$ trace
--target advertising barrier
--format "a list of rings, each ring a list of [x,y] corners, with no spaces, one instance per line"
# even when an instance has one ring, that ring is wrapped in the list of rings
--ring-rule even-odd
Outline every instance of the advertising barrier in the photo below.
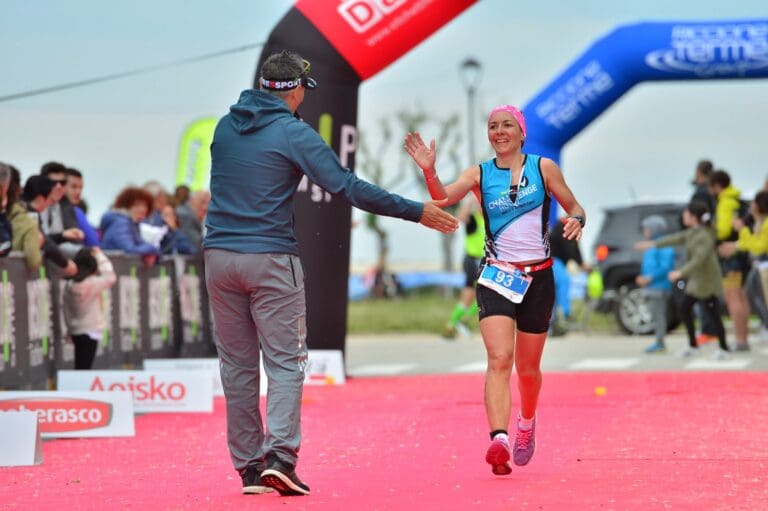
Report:
[[[200,378],[210,378],[212,383],[213,395],[219,397],[224,395],[221,379],[218,358],[174,358],[170,359],[148,359],[144,360],[143,365],[144,370],[153,371],[181,370],[188,371],[196,371],[200,373]]]
[[[2,364],[0,364],[0,387],[8,387],[24,389],[46,389],[53,362],[53,352],[54,332],[52,316],[52,284],[44,267],[38,272],[31,272],[27,270],[23,257],[13,255],[0,259],[0,340],[2,340]]]
[[[130,392],[41,391],[9,391],[0,393],[0,417],[11,412],[35,412],[39,421],[39,428],[42,438],[126,437],[135,435],[133,398]]]
[[[0,466],[26,466],[40,464],[43,460],[41,438],[38,423],[38,414],[30,411],[11,411],[9,412],[0,412],[0,430],[2,434],[0,438]]]
[[[120,391],[128,391],[132,394],[135,413],[158,412],[162,413],[197,412],[213,412],[213,387],[211,378],[201,378],[199,371],[140,371],[118,370],[96,371],[76,371],[64,370],[58,372],[58,390],[81,390],[105,392]]]
[[[123,253],[107,251],[117,275],[117,282],[112,288],[102,293],[100,303],[106,321],[92,369],[129,369],[137,367],[147,358],[198,357],[215,356],[209,303],[203,277],[203,264],[200,258],[182,257],[164,258],[151,268],[145,268],[140,259]],[[43,268],[37,272],[28,271],[21,253],[14,252],[6,258],[0,258],[0,389],[19,390],[47,390],[57,370],[72,369],[74,364],[74,347],[68,336],[62,305],[65,281],[59,278],[54,268]]]

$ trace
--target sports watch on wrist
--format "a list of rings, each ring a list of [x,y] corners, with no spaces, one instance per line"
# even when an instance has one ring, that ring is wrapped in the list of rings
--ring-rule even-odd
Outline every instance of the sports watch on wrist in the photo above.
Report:
[[[579,223],[582,229],[585,227],[585,219],[583,216],[579,215],[571,215],[570,218],[576,219]]]

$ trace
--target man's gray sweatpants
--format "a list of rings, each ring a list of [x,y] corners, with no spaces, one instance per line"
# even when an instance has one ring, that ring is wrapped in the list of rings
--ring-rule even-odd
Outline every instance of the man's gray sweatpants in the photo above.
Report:
[[[278,461],[289,467],[295,467],[301,440],[300,413],[305,368],[307,363],[306,330],[306,308],[303,270],[298,256],[285,254],[246,254],[217,249],[206,249],[204,254],[206,282],[213,314],[216,341],[220,362],[221,379],[226,399],[228,444],[234,466],[238,470],[252,464],[263,470],[268,460]],[[263,364],[268,383],[266,414],[266,432],[261,418],[259,391],[259,370],[260,350],[264,357]]]

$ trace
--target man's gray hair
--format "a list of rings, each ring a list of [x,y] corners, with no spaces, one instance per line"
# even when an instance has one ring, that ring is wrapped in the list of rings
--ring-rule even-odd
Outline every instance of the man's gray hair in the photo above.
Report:
[[[262,64],[260,76],[264,79],[274,81],[293,80],[300,77],[304,69],[304,65],[302,57],[298,53],[288,50],[284,50],[280,52],[270,55]],[[283,98],[289,94],[293,90],[281,91],[268,90],[260,86],[262,90],[278,97]]]

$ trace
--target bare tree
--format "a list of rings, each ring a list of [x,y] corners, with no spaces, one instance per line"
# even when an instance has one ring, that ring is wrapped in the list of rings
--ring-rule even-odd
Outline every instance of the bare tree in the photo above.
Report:
[[[357,172],[373,183],[385,189],[399,187],[408,182],[419,183],[423,182],[422,173],[402,149],[400,138],[394,139],[390,119],[381,119],[378,124],[379,133],[375,141],[371,141],[367,133],[361,132],[359,136],[358,155],[356,168]],[[449,183],[456,179],[461,169],[459,151],[462,142],[458,127],[460,117],[454,113],[443,120],[429,115],[419,106],[412,110],[404,109],[396,111],[393,117],[398,133],[419,131],[424,133],[433,132],[440,144],[438,152],[439,156],[438,166],[442,182]],[[383,281],[388,275],[389,233],[382,227],[379,216],[365,212],[364,226],[376,235],[378,246],[378,255],[375,270],[377,274],[376,283]],[[442,268],[447,271],[453,270],[454,265],[452,247],[455,235],[441,235]],[[385,170],[385,162],[395,155],[399,164],[393,169]],[[425,198],[429,198],[425,187],[419,186],[420,194]],[[374,291],[377,296],[383,293],[375,287]]]
[[[410,112],[401,109],[396,115],[403,133],[408,132],[420,131],[424,129],[435,130],[436,135],[430,135],[425,132],[421,134],[427,139],[435,138],[438,142],[438,160],[435,165],[439,170],[441,181],[446,184],[454,181],[462,170],[460,157],[458,153],[462,141],[458,127],[460,119],[458,114],[453,114],[443,119],[435,117],[430,117],[422,111]],[[452,233],[441,236],[442,270],[451,271],[454,267],[454,260],[452,248],[456,235]],[[411,174],[416,181],[423,181],[423,176],[421,171],[403,151],[400,161],[400,168],[410,169]],[[428,197],[426,187],[422,187],[422,195]],[[455,211],[455,205],[451,210]]]

